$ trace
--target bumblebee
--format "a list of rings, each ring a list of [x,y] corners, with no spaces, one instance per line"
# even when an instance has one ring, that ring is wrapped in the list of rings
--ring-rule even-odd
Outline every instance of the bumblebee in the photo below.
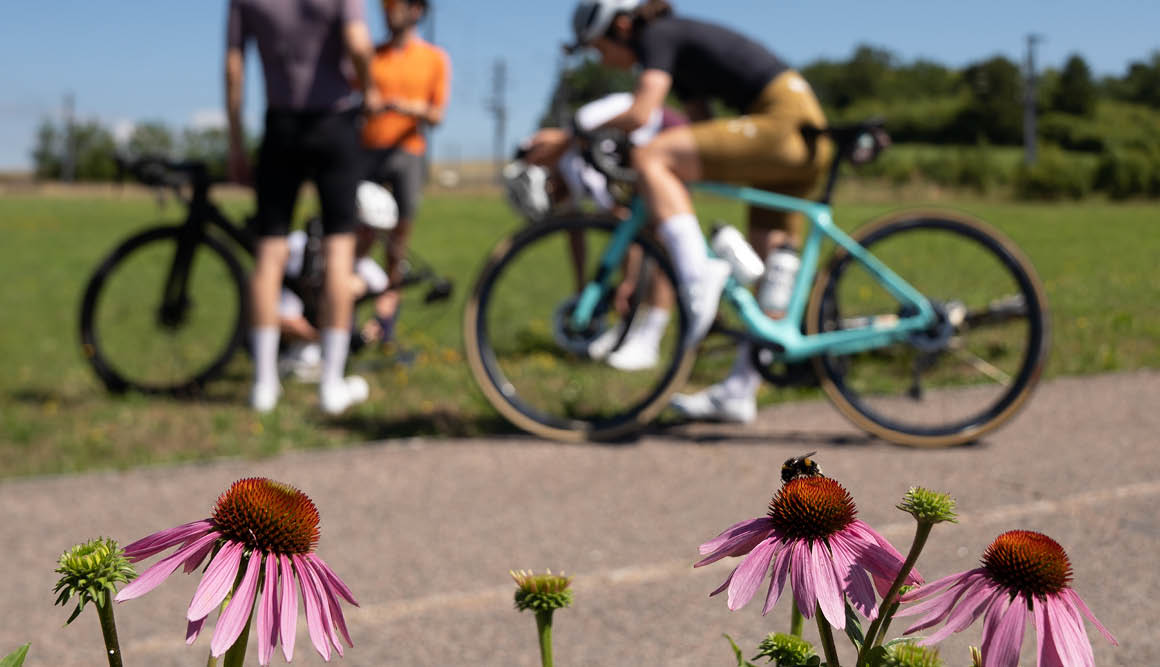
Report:
[[[824,476],[821,467],[810,457],[817,453],[815,450],[806,454],[788,459],[783,464],[781,471],[781,478],[784,484],[800,477]]]

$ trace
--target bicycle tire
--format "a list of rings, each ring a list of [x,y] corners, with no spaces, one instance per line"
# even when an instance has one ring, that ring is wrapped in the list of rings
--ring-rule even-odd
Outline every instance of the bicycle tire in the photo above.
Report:
[[[182,234],[186,233],[181,225],[151,227],[126,239],[101,261],[87,284],[81,305],[80,338],[85,358],[108,390],[114,394],[133,390],[148,394],[182,396],[199,394],[206,383],[219,375],[243,342],[246,305],[245,275],[237,259],[222,242],[207,234],[200,239],[194,253],[193,266],[204,264],[203,253],[208,252],[221,262],[218,273],[224,272],[230,283],[222,289],[231,293],[236,307],[224,309],[225,325],[216,328],[222,329],[222,343],[210,345],[215,349],[202,355],[188,372],[182,371],[167,379],[149,378],[144,370],[127,368],[127,364],[113,348],[122,344],[130,349],[139,341],[114,343],[112,333],[103,330],[109,321],[121,321],[122,314],[103,314],[102,307],[113,278],[136,258],[145,257],[144,262],[151,259],[149,251],[159,250],[162,254],[147,267],[154,272],[168,269],[162,258],[173,256],[161,246],[172,244],[175,249]],[[134,314],[153,313],[158,308],[138,303],[133,306]],[[219,281],[221,276],[214,275],[206,283]],[[174,332],[185,323],[167,327]],[[159,329],[165,325],[155,322]],[[143,278],[140,284],[149,284]]]
[[[497,341],[501,337],[499,316],[493,312],[519,312],[521,335],[534,324],[534,317],[558,301],[551,298],[543,299],[532,306],[507,309],[497,291],[503,289],[501,281],[511,281],[515,286],[523,275],[518,261],[530,264],[542,251],[550,258],[566,247],[565,237],[574,232],[610,237],[621,221],[610,217],[563,216],[546,220],[521,230],[499,243],[486,261],[467,301],[464,317],[465,354],[475,380],[491,405],[515,426],[534,435],[560,441],[605,441],[621,438],[641,429],[666,407],[670,394],[686,379],[695,355],[683,344],[689,327],[689,314],[678,293],[675,317],[669,322],[676,327],[669,330],[661,347],[673,350],[654,375],[656,382],[638,380],[638,376],[617,376],[625,382],[610,382],[602,386],[610,396],[631,386],[641,386],[642,398],[617,406],[612,413],[593,414],[589,417],[572,414],[554,414],[536,403],[552,392],[532,396],[533,388],[522,389],[508,375],[522,372],[513,369],[517,352],[497,351]],[[675,285],[676,275],[667,254],[651,239],[639,235],[632,243],[639,245],[658,271]],[[566,354],[558,365],[560,372],[565,374],[584,364],[590,373],[614,373],[603,363]],[[561,274],[558,284],[549,285],[553,298],[559,294],[572,294],[572,281]],[[561,358],[558,345],[551,350],[552,360]],[[561,403],[581,400],[560,396]],[[578,375],[571,375],[573,384],[579,384]],[[574,402],[563,409],[575,408]]]
[[[975,441],[1009,421],[1026,402],[1040,379],[1048,354],[1050,327],[1046,297],[1033,266],[1015,244],[994,228],[974,218],[956,212],[919,210],[895,213],[860,227],[851,236],[900,274],[904,272],[878,253],[902,246],[898,242],[906,234],[911,241],[922,238],[937,258],[936,265],[950,274],[950,261],[974,252],[966,277],[974,285],[962,292],[979,290],[981,282],[1001,282],[1019,294],[1006,296],[1012,315],[994,318],[1010,324],[1012,333],[993,335],[986,349],[997,359],[985,360],[964,341],[967,334],[986,331],[983,315],[973,315],[965,301],[943,306],[938,333],[924,333],[894,347],[903,349],[899,358],[906,357],[905,347],[910,345],[912,384],[904,401],[857,389],[862,378],[851,379],[851,366],[865,360],[864,367],[873,362],[870,352],[857,355],[819,355],[812,360],[823,391],[839,411],[853,424],[873,435],[896,444],[919,447],[944,447]],[[841,290],[851,293],[854,288],[839,286],[857,263],[844,249],[839,248],[812,288],[806,326],[809,334],[840,328],[841,318],[851,316],[838,306]],[[944,365],[943,385],[930,402],[943,401],[943,411],[961,413],[937,423],[885,414],[886,409],[917,412],[913,403],[924,401],[917,377],[953,355],[1001,386],[994,397],[986,396],[977,410],[971,403],[988,389],[987,382],[972,384],[953,366]],[[946,296],[923,288],[925,274],[902,275],[934,302]],[[1011,343],[1024,339],[1025,348],[1018,359],[1005,359]],[[919,359],[926,341],[935,341],[923,362],[932,366],[921,369]],[[983,257],[989,257],[990,268],[982,272],[974,270]],[[945,252],[951,238],[968,242]],[[937,335],[945,337],[945,349],[938,350]],[[889,356],[882,352],[876,362],[888,363]],[[991,299],[984,311],[1004,301]],[[1003,359],[1011,372],[995,365]],[[864,299],[869,288],[860,285]],[[962,282],[963,276],[945,282]]]

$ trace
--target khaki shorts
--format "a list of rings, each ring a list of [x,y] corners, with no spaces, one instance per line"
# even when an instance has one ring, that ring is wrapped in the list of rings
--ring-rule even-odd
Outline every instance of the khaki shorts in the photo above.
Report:
[[[797,197],[807,197],[813,194],[827,172],[833,153],[832,143],[824,137],[808,143],[800,130],[804,124],[824,129],[827,124],[820,105],[807,82],[795,71],[787,70],[771,81],[745,115],[704,121],[690,125],[701,162],[703,180],[748,185]],[[787,230],[800,240],[802,222],[799,215],[758,207],[750,207],[750,225]]]

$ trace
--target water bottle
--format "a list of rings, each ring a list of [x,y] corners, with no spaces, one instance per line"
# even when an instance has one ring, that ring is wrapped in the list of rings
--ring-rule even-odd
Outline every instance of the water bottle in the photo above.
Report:
[[[764,312],[773,315],[781,315],[787,310],[801,261],[796,251],[790,247],[784,246],[776,249],[767,256],[764,265],[764,274],[757,290],[757,299]]]
[[[718,225],[714,231],[711,238],[710,245],[714,253],[719,257],[729,262],[732,268],[732,275],[741,285],[750,285],[765,273],[765,266],[757,254],[748,243],[742,234],[734,227],[730,225]]]

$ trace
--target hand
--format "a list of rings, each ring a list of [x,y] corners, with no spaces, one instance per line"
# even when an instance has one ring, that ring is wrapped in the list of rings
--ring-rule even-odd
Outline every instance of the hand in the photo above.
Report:
[[[364,109],[366,113],[371,114],[379,113],[385,110],[386,104],[377,88],[371,87],[364,90]]]

